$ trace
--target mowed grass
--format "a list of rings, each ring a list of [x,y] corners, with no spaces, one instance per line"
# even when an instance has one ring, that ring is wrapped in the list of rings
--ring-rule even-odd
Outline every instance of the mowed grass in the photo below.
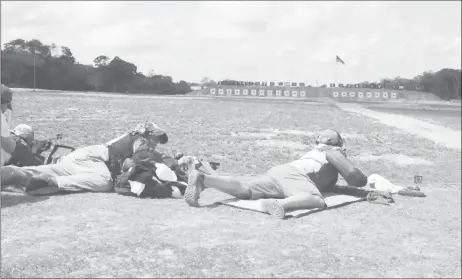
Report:
[[[461,153],[358,116],[348,114],[332,106],[240,100],[206,100],[80,96],[40,93],[17,93],[14,100],[15,124],[26,123],[34,126],[38,138],[64,133],[63,143],[78,147],[105,142],[125,132],[140,121],[149,120],[155,121],[169,132],[169,143],[160,148],[168,153],[181,152],[220,162],[220,171],[239,175],[264,172],[272,166],[295,159],[312,146],[315,137],[307,133],[267,133],[274,130],[315,132],[321,129],[332,128],[348,135],[346,147],[352,161],[368,174],[377,173],[398,184],[412,184],[414,175],[424,175],[422,189],[427,195],[426,199],[397,196],[395,205],[386,206],[362,202],[296,219],[274,220],[263,214],[224,206],[188,207],[182,199],[151,200],[120,196],[114,193],[102,194],[89,193],[43,197],[31,197],[2,193],[1,232],[1,278],[13,277],[236,277],[461,277]],[[433,165],[394,165],[385,160],[363,161],[356,159],[363,153],[375,155],[391,153],[417,157],[433,162]],[[207,189],[202,195],[201,204],[210,205],[229,196]],[[267,140],[266,144],[258,144],[260,140]]]

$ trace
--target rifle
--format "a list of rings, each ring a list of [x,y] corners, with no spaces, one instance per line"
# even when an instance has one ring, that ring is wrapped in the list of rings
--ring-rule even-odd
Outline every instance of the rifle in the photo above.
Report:
[[[31,149],[35,156],[39,158],[46,164],[56,163],[56,162],[58,158],[54,158],[53,156],[57,151],[58,149],[62,148],[70,150],[70,152],[74,152],[75,148],[67,145],[60,144],[57,142],[63,138],[62,134],[59,133],[54,137],[43,140],[38,140],[34,141],[34,143]],[[54,146],[53,147],[49,155],[45,158],[46,157],[40,154],[42,153],[49,150],[52,146]]]

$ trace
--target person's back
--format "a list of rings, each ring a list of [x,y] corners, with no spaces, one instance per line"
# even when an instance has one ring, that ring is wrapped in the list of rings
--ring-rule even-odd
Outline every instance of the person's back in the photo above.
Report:
[[[1,109],[2,113],[9,125],[11,125],[12,109],[12,104],[13,94],[12,90],[3,84],[0,85],[1,97]]]
[[[359,187],[364,187],[367,183],[367,177],[349,161],[343,149],[343,140],[338,132],[331,130],[323,130],[316,140],[317,146],[298,160],[288,163],[296,166],[304,172],[315,184],[317,188],[321,191],[333,186],[338,182],[338,173],[344,178],[349,185]]]
[[[16,146],[16,144],[13,138],[11,137],[8,124],[2,112],[1,115],[1,143],[0,166],[2,166],[8,162],[11,158],[11,154],[14,150]]]
[[[318,189],[322,191],[337,184],[339,171],[335,167],[327,158],[327,152],[338,151],[342,152],[340,147],[329,146],[322,144],[320,144],[312,150],[308,152],[299,159],[288,163],[289,164],[297,167],[313,181]]]
[[[15,142],[10,135],[9,128],[11,117],[11,112],[12,92],[9,88],[2,84],[0,85],[1,101],[1,147],[0,166],[2,166],[8,162],[11,158],[11,154],[15,148]]]

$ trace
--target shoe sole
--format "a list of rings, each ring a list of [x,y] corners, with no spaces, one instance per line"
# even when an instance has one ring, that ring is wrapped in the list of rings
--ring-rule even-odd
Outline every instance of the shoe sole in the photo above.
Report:
[[[201,191],[200,186],[198,182],[198,177],[199,173],[197,171],[193,171],[189,174],[188,179],[188,185],[186,189],[184,194],[184,198],[187,204],[194,207],[199,207],[199,202],[198,204],[199,196]]]
[[[274,218],[280,219],[284,219],[285,217],[285,211],[283,207],[276,201],[263,201],[263,206],[266,211]]]

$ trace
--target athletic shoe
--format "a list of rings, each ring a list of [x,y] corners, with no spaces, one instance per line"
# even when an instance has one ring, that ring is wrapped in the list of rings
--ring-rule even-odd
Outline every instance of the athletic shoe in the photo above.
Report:
[[[271,215],[273,217],[279,219],[284,219],[285,215],[285,210],[282,205],[279,204],[279,202],[273,199],[270,199],[266,200],[262,200],[262,204],[265,211]]]
[[[185,200],[190,206],[199,207],[199,205],[198,201],[200,197],[200,193],[204,190],[204,183],[203,185],[204,178],[204,174],[203,174],[196,170],[192,170],[189,174],[188,179],[188,186],[186,189],[184,196]]]

